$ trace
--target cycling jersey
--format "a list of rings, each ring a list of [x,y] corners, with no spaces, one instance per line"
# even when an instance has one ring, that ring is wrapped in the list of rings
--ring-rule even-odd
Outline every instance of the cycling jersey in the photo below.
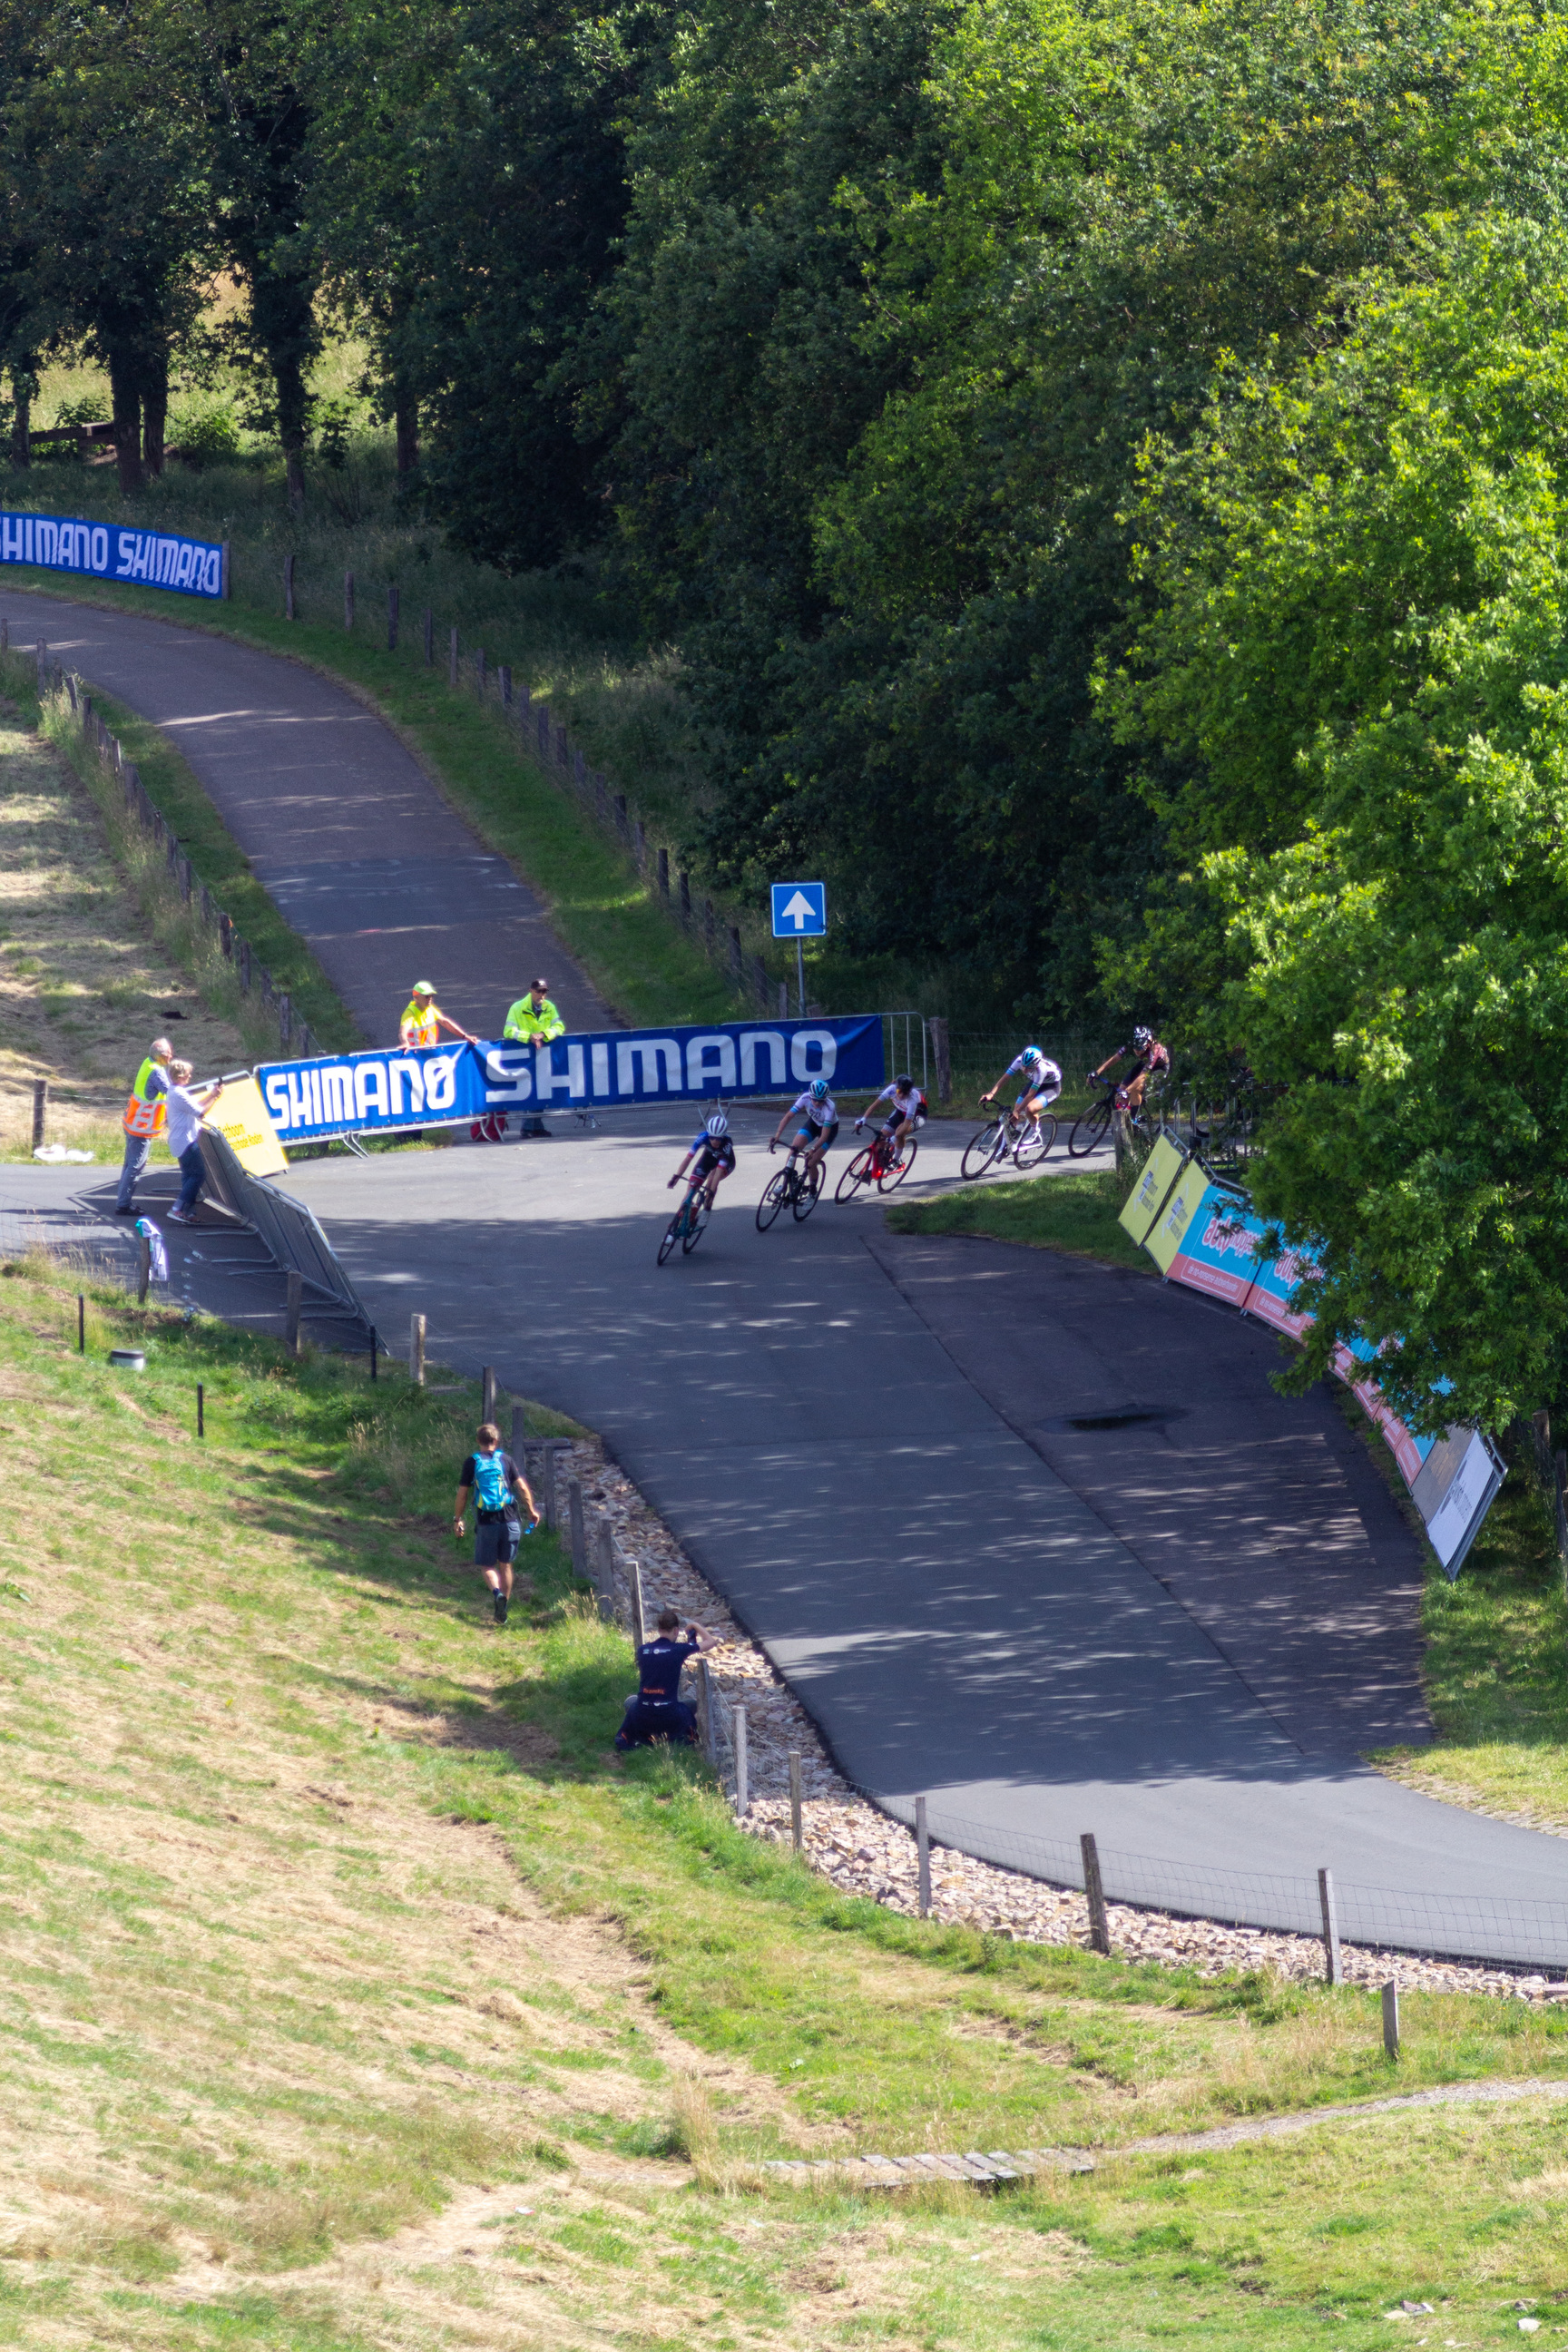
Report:
[[[1132,1077],[1140,1071],[1152,1075],[1167,1072],[1170,1066],[1170,1055],[1167,1046],[1155,1038],[1142,1053],[1131,1042],[1121,1050],[1121,1055],[1131,1056],[1135,1066]]]
[[[1063,1078],[1059,1066],[1047,1058],[1040,1064],[1032,1064],[1021,1054],[1009,1066],[1003,1076],[1026,1073],[1030,1079],[1029,1095],[1042,1095],[1052,1100],[1062,1089]]]
[[[919,1087],[911,1088],[908,1094],[900,1096],[896,1086],[890,1084],[876,1096],[868,1107],[865,1116],[868,1118],[880,1103],[890,1100],[895,1114],[906,1119],[911,1119],[923,1115],[928,1109],[927,1098]]]
[[[728,1135],[716,1139],[710,1137],[705,1131],[699,1134],[690,1147],[694,1156],[691,1172],[694,1179],[705,1178],[715,1166],[721,1166],[728,1172],[732,1172],[737,1165],[733,1139]]]
[[[792,1107],[792,1115],[802,1114],[817,1129],[837,1128],[839,1115],[831,1095],[817,1102],[807,1091],[800,1095]]]

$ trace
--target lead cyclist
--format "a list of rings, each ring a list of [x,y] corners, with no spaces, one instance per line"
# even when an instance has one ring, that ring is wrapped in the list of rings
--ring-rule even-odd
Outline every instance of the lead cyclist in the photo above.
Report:
[[[772,1155],[792,1117],[804,1119],[794,1139],[794,1148],[804,1150],[805,1167],[820,1166],[826,1151],[838,1132],[839,1116],[826,1079],[818,1077],[784,1110],[768,1147]]]

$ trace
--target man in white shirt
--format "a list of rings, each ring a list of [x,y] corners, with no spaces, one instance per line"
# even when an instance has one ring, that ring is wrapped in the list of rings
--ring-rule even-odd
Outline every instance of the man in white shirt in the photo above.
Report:
[[[186,1061],[173,1061],[169,1068],[170,1086],[165,1100],[167,1122],[166,1132],[169,1150],[180,1166],[183,1181],[179,1202],[169,1213],[169,1221],[186,1225],[199,1223],[194,1212],[205,1176],[198,1139],[205,1111],[201,1097],[210,1095],[216,1081],[205,1082],[200,1088],[192,1090],[193,1066]]]

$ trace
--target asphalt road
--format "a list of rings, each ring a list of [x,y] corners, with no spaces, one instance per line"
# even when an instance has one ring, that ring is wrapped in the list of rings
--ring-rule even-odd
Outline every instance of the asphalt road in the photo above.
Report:
[[[51,656],[169,731],[281,912],[308,941],[371,1043],[393,1042],[414,981],[430,979],[446,1013],[474,1034],[498,1036],[506,1007],[542,972],[570,1029],[617,1025],[591,985],[560,950],[537,896],[454,813],[404,742],[353,695],[301,665],[185,625],[20,593],[0,582],[0,615],[8,620],[13,646],[46,641]]]
[[[1134,1276],[1000,1244],[896,1240],[873,1208],[834,1208],[759,1236],[752,1214],[771,1165],[757,1148],[773,1114],[741,1112],[742,1163],[697,1254],[658,1269],[653,1257],[689,1117],[637,1112],[535,1143],[297,1165],[289,1181],[315,1208],[389,1338],[424,1310],[436,1354],[552,1402],[595,1426],[802,1696],[849,1777],[907,1820],[925,1791],[936,1832],[981,1855],[1072,1879],[1079,1832],[1096,1832],[1112,1893],[1270,1926],[1315,1927],[1317,1867],[1336,1872],[1347,1932],[1493,1957],[1568,1963],[1568,1843],[1432,1802],[1368,1770],[1357,1748],[1427,1732],[1417,1676],[1415,1544],[1325,1393],[1287,1405],[1267,1385],[1272,1342],[1232,1314]],[[353,845],[364,829],[415,861],[440,825],[456,826],[458,864],[479,852],[394,740],[355,702],[291,665],[175,627],[2,594],[14,638],[41,633],[84,672],[174,730],[281,904],[319,909],[318,949],[353,1002],[363,959],[381,955],[378,1008],[432,961],[458,1017],[479,1023],[502,934],[539,940],[538,915],[502,916],[469,963],[475,925],[435,858],[394,953],[384,929],[353,928]],[[953,1181],[963,1133],[928,1129],[921,1181]],[[61,1194],[58,1172],[6,1171],[5,1206]],[[547,965],[571,1020],[597,1019],[553,952]],[[473,998],[447,982],[471,971]]]

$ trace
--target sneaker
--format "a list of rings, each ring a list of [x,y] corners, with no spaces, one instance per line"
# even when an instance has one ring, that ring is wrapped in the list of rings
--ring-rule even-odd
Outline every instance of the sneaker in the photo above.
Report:
[[[495,1622],[499,1625],[507,1622],[508,1608],[508,1596],[498,1590],[493,1596],[493,1612]]]
[[[194,1214],[184,1213],[176,1208],[166,1212],[166,1221],[182,1225],[192,1226],[198,1224],[199,1219]]]
[[[121,1204],[117,1202],[113,1208],[112,1214],[119,1216],[134,1216],[138,1213],[133,1203]]]

